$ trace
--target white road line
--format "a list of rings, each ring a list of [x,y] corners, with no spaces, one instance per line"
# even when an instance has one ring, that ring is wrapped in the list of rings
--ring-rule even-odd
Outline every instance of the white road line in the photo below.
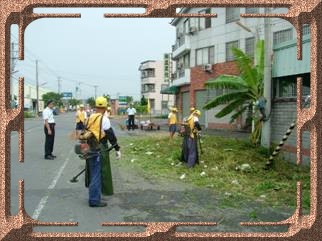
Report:
[[[45,195],[47,196],[42,197],[34,212],[32,216],[33,219],[37,220],[41,213],[41,212],[45,206],[47,202],[49,195]],[[50,190],[54,189],[64,169],[69,161],[69,157],[68,159],[67,157],[64,163],[59,170],[57,174],[54,178],[50,185],[49,185],[47,189]],[[69,154],[71,154],[72,150],[71,150]]]
[[[40,201],[37,207],[32,216],[33,219],[37,220],[42,210],[46,204],[48,199],[48,195],[46,196],[44,196]]]
[[[56,176],[49,187],[48,186],[48,190],[52,190],[56,185],[56,184],[62,173],[69,160],[69,158],[67,158],[63,165],[63,167],[62,165]]]

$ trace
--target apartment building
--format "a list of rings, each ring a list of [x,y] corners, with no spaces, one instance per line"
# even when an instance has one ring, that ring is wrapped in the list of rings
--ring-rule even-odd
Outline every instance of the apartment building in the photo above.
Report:
[[[174,96],[166,93],[161,93],[161,91],[167,89],[171,81],[172,63],[170,54],[164,54],[163,60],[158,61],[152,60],[148,60],[141,63],[139,69],[141,73],[141,94],[147,99],[149,99],[151,108],[151,113],[157,115],[167,114],[169,111],[169,107],[173,106],[174,102]]]
[[[174,18],[171,23],[176,29],[175,43],[172,47],[172,53],[175,66],[174,78],[171,87],[176,97],[176,104],[181,111],[181,117],[187,116],[192,105],[202,109],[204,104],[216,96],[222,94],[224,90],[207,90],[204,86],[205,82],[222,74],[230,74],[235,75],[239,73],[231,49],[233,47],[237,47],[243,50],[250,56],[254,56],[256,39],[264,39],[264,18],[241,18],[240,13],[264,13],[264,8],[183,8],[180,13],[217,13],[217,18]],[[309,48],[310,44],[309,37],[309,26],[303,26],[303,44],[304,48],[303,61],[296,61],[296,31],[290,23],[282,19],[272,18],[270,23],[272,32],[271,37],[274,53],[272,67],[273,98],[272,103],[272,141],[278,143],[294,116],[296,117],[295,97],[296,93],[296,77],[301,76],[304,80],[304,94],[309,92],[310,81],[309,70]],[[230,116],[218,119],[213,116],[223,107],[219,107],[208,111],[204,111],[200,122],[209,128],[224,128],[241,129],[245,124],[245,116],[233,123],[229,124]],[[292,133],[291,142],[288,150],[294,153],[296,135]],[[286,13],[287,9],[274,8],[272,13]],[[307,132],[302,138],[309,138]],[[288,113],[286,118],[285,109]]]

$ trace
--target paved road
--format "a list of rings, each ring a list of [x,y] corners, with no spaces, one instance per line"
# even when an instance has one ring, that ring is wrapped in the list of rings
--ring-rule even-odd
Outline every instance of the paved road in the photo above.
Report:
[[[88,208],[88,191],[84,186],[84,176],[80,177],[79,182],[73,184],[68,181],[84,167],[84,161],[79,159],[74,153],[74,141],[69,140],[69,135],[74,127],[72,113],[56,116],[56,138],[54,152],[58,157],[54,160],[47,160],[43,159],[44,145],[43,125],[41,119],[25,120],[25,163],[18,163],[17,134],[12,135],[11,195],[12,215],[18,214],[18,179],[25,179],[25,204],[26,210],[29,215],[42,221],[57,221],[61,222],[72,221],[80,222],[78,227],[36,227],[34,231],[77,232],[122,231],[143,231],[145,228],[131,227],[102,227],[101,222],[112,221],[116,222],[127,221],[200,221],[219,222],[218,227],[213,228],[212,231],[266,231],[262,228],[239,227],[239,221],[249,221],[249,214],[255,207],[246,205],[239,210],[233,209],[222,210],[218,206],[218,196],[206,189],[197,189],[180,182],[172,182],[151,180],[144,179],[141,175],[128,168],[120,167],[114,157],[114,152],[111,156],[111,162],[115,195],[108,197],[108,208]],[[290,216],[290,213],[268,210],[258,211],[257,216],[263,220],[270,221],[282,220]],[[117,136],[140,135],[139,130],[133,132],[121,131],[118,125],[123,120],[112,120]],[[283,228],[276,229],[272,230],[287,231]]]

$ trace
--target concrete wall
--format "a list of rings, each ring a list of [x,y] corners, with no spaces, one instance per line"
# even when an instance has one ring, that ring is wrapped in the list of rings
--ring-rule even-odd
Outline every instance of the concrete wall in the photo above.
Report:
[[[291,124],[296,118],[296,99],[277,99],[272,103],[271,126],[271,132],[272,142],[278,144],[282,139]],[[294,161],[296,160],[296,126],[292,132],[288,139],[285,143],[283,149],[289,153],[284,152],[284,156],[288,159]],[[309,161],[310,138],[310,134],[307,130],[303,134],[302,139],[304,151],[303,159],[304,163],[308,163]]]

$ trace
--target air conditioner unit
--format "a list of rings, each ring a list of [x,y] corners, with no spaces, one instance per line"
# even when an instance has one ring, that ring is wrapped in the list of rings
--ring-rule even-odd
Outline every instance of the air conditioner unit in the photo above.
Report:
[[[189,33],[192,34],[197,31],[197,28],[193,26],[191,27],[189,27]]]
[[[204,64],[206,65],[202,65],[204,66],[202,67],[205,72],[212,72],[212,65],[210,64]]]

